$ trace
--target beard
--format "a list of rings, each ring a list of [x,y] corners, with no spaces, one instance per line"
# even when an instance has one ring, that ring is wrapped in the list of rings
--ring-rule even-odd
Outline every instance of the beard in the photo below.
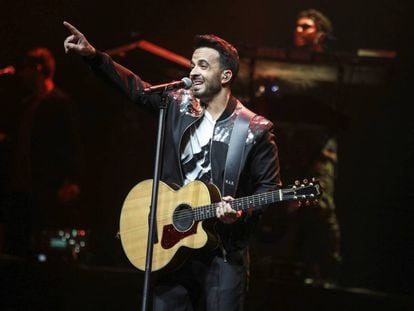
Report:
[[[204,101],[208,100],[212,98],[221,91],[222,87],[220,77],[220,75],[217,76],[207,80],[205,78],[202,85],[195,85],[192,90],[194,96],[202,101]]]

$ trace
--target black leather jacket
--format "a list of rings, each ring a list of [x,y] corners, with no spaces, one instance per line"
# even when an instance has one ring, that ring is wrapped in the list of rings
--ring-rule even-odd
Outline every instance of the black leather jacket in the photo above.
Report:
[[[281,185],[278,152],[273,133],[273,124],[262,116],[256,115],[250,123],[245,149],[244,157],[242,161],[242,169],[237,190],[237,197],[274,190]],[[161,179],[166,182],[181,186],[185,183],[181,165],[181,150],[183,137],[187,134],[187,130],[195,123],[200,121],[204,113],[204,108],[197,99],[193,97],[191,91],[182,89],[170,94],[167,111],[164,146],[164,155]],[[148,109],[158,111],[158,100],[152,96],[142,95],[142,89],[150,85],[138,76],[114,61],[106,53],[98,52],[94,58],[86,60],[96,73],[119,88],[129,97],[132,102],[137,103]],[[243,105],[235,98],[231,97],[227,107],[216,123],[211,146],[211,158],[212,182],[223,192],[223,178],[229,141],[234,122]],[[254,216],[247,216],[230,225],[219,223],[217,227],[224,247],[228,253],[245,248],[252,228],[258,218]]]

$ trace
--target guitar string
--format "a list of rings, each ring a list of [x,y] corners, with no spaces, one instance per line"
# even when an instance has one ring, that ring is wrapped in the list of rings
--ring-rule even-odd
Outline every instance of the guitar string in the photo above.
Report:
[[[238,210],[248,209],[248,207],[268,204],[280,201],[279,191],[273,191],[273,192],[258,194],[249,197],[239,198],[233,201],[229,202],[233,209]],[[209,205],[200,206],[180,212],[179,216],[174,218],[172,214],[165,218],[157,218],[160,220],[168,220],[171,216],[174,220],[193,219],[199,220],[203,220],[204,216],[208,216],[205,219],[211,218],[215,216],[218,203],[214,203]],[[267,202],[270,198],[272,202]],[[276,194],[277,198],[274,198]],[[264,202],[262,201],[267,200]]]
[[[241,210],[248,209],[252,207],[269,204],[281,201],[280,194],[280,190],[277,190],[268,192],[256,194],[248,197],[237,198],[229,202],[232,208],[236,210]],[[217,209],[218,203],[214,203],[212,204],[203,206],[199,206],[185,211],[181,211],[179,216],[178,216],[173,219],[178,220],[189,219],[196,218],[200,218],[197,220],[203,220],[214,217],[216,215],[215,210]],[[284,200],[294,199],[294,196],[288,194],[294,190],[297,191],[301,189],[299,188],[295,189],[281,189],[285,197],[288,197]],[[167,218],[158,218],[161,220],[168,220],[170,217],[170,214]],[[268,202],[269,198],[272,201]],[[171,217],[173,217],[172,213]]]
[[[232,208],[236,210],[244,210],[253,207],[274,203],[281,201],[280,195],[278,190],[270,192],[258,194],[248,197],[238,198],[233,201],[229,202]],[[213,204],[202,206],[200,206],[183,211],[181,211],[179,215],[174,218],[174,220],[193,219],[197,221],[203,220],[211,218],[215,216],[218,203],[213,203]],[[286,199],[284,201],[295,199],[293,195],[285,195]],[[301,199],[299,194],[299,198],[296,200],[305,199],[310,199],[307,197]],[[170,217],[166,218],[158,218],[164,220],[168,220]],[[173,214],[170,215],[173,217]],[[268,201],[270,198],[270,202]]]
[[[179,216],[175,218],[175,220],[192,219],[190,220],[200,221],[215,217],[216,215],[215,209],[216,209],[219,203],[213,203],[213,204],[201,206],[181,212]],[[233,203],[240,203],[239,205],[244,205],[242,204],[250,203],[250,204],[254,203],[255,199],[264,199],[259,196],[265,196],[268,200],[271,195],[271,202],[267,202],[263,204],[269,204],[274,203],[280,201],[279,195],[278,191],[275,192],[271,192],[263,194],[254,195],[254,196],[235,199],[234,201],[228,202],[233,206],[238,204]],[[130,228],[129,230],[121,232],[124,234],[132,232],[137,230],[141,230],[146,229],[146,225],[141,228],[139,227]],[[174,216],[171,214],[166,217],[160,218],[162,217],[157,217],[158,220],[165,220],[169,221]],[[203,209],[208,210],[204,213],[199,212]],[[277,195],[277,199],[274,198],[274,195]],[[286,200],[294,198],[293,196],[287,199]],[[195,211],[199,211],[198,215]],[[204,217],[207,216],[207,218]]]
[[[264,205],[274,203],[281,201],[280,194],[279,190],[269,192],[257,194],[247,197],[237,198],[233,201],[229,202],[233,209],[238,210],[248,209],[250,205],[256,206],[260,205]],[[200,221],[216,217],[216,210],[219,203],[214,203],[208,205],[200,206],[181,212],[178,217],[173,218],[173,214],[171,214],[166,217],[157,217],[158,220],[169,220],[172,218],[177,221],[185,219],[189,219],[197,221]],[[135,227],[123,232],[123,234],[138,230],[146,229],[145,225],[143,228]],[[285,201],[292,199],[294,199],[294,195],[290,195],[285,193],[284,196],[286,197]],[[282,194],[285,192],[289,193],[293,190],[282,189]],[[268,199],[271,199],[271,202],[267,202]],[[249,206],[245,206],[248,202]],[[263,203],[264,199],[266,202]],[[275,199],[275,195],[277,196]]]
[[[246,209],[257,206],[269,204],[281,201],[279,190],[269,192],[257,194],[247,197],[237,198],[233,201],[229,202],[232,208],[236,210],[240,210]],[[178,220],[192,217],[193,215],[198,216],[202,219],[204,215],[210,216],[209,214],[215,215],[215,210],[217,209],[218,203],[214,203],[208,205],[200,206],[180,212],[179,216],[174,219]],[[295,196],[286,194],[283,196],[287,197],[285,200],[293,199]],[[285,189],[282,189],[282,194]],[[288,192],[292,192],[289,189]],[[270,202],[268,201],[270,198]]]
[[[258,194],[249,197],[239,198],[233,201],[229,202],[234,210],[238,210],[249,209],[247,208],[263,205],[269,204],[277,202],[281,200],[279,196],[279,191],[273,191],[273,192]],[[214,203],[214,204],[202,206],[197,207],[180,212],[180,215],[174,218],[176,220],[189,219],[202,220],[210,218],[216,215],[215,211],[219,203]],[[286,199],[284,200],[294,199],[294,195],[285,195]],[[162,219],[165,220],[170,217]],[[270,198],[270,202],[268,201]],[[204,212],[201,211],[204,210]],[[207,218],[204,217],[207,216]]]

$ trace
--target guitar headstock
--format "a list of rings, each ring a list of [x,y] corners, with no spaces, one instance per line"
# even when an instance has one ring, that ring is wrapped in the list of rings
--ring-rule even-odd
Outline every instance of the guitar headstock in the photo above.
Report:
[[[294,185],[290,189],[286,189],[283,194],[286,198],[287,195],[290,199],[298,202],[298,206],[306,205],[307,206],[315,204],[318,202],[318,198],[322,195],[322,190],[318,180],[314,178],[310,179],[312,180],[304,179],[302,181],[296,180]]]

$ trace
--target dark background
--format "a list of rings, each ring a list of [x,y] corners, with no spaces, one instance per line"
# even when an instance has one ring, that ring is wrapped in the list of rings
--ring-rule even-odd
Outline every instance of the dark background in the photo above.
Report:
[[[345,287],[365,288],[382,292],[405,295],[412,295],[414,287],[414,238],[412,226],[413,133],[410,97],[403,99],[411,85],[411,40],[409,1],[297,1],[293,2],[264,0],[248,1],[165,1],[160,0],[104,2],[71,0],[63,1],[34,0],[2,3],[2,17],[0,23],[0,67],[14,64],[26,49],[38,45],[48,46],[54,53],[57,60],[56,82],[77,103],[81,122],[81,133],[84,161],[81,213],[76,225],[94,229],[100,236],[96,243],[100,253],[94,257],[95,263],[107,266],[127,265],[118,241],[114,240],[121,206],[126,194],[138,181],[152,176],[152,158],[156,128],[154,119],[132,107],[125,98],[94,77],[79,57],[64,54],[63,41],[68,33],[61,23],[65,19],[79,28],[98,49],[105,50],[140,39],[148,40],[189,58],[191,54],[193,35],[200,33],[216,33],[239,47],[286,47],[290,45],[292,28],[297,12],[302,9],[313,7],[326,13],[333,21],[337,50],[352,53],[361,48],[397,51],[397,56],[387,84],[367,89],[348,89],[341,99],[342,108],[350,119],[349,128],[339,136],[339,173],[337,197],[338,218],[341,226],[343,262],[340,275],[340,284]],[[163,60],[136,51],[116,60],[151,82],[164,82],[180,77],[181,73],[178,68],[169,74],[162,70]],[[277,116],[269,115],[270,120],[277,121]]]

